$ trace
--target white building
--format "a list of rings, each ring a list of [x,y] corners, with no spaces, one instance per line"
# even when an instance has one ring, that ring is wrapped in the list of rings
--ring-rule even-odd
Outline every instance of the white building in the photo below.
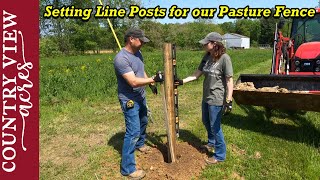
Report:
[[[227,33],[223,35],[224,41],[225,39],[225,44],[226,48],[240,48],[245,49],[250,48],[250,38],[245,36],[234,33]]]

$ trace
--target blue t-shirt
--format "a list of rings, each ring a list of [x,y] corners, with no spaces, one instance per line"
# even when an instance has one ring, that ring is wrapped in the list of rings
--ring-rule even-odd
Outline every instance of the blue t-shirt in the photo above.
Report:
[[[143,100],[145,97],[145,86],[133,88],[128,83],[123,77],[122,75],[129,72],[134,72],[135,76],[140,78],[144,78],[144,65],[142,55],[140,51],[136,52],[138,53],[133,54],[129,52],[124,48],[122,48],[119,53],[115,56],[114,61],[115,74],[116,74],[118,85],[118,98],[122,101],[126,101],[130,100],[139,101]]]

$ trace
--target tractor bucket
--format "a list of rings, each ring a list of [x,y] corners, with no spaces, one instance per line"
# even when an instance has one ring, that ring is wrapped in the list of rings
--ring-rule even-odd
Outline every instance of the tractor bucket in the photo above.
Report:
[[[320,76],[312,76],[290,75],[262,75],[246,74],[242,74],[238,79],[233,93],[233,97],[238,104],[259,106],[263,106],[268,108],[277,109],[299,110],[312,111],[320,112]]]

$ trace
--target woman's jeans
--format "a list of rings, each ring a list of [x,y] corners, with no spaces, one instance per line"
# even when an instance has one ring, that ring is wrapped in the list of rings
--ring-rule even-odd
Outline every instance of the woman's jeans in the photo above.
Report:
[[[204,125],[205,125],[208,135],[208,144],[209,146],[213,146],[215,150],[215,152],[213,156],[216,160],[220,161],[224,161],[226,158],[226,147],[222,130],[221,125],[222,110],[223,106],[216,106],[210,105],[206,102],[202,102],[202,120]]]
[[[145,142],[146,134],[146,129],[148,121],[147,114],[146,100],[145,99],[141,101],[134,101],[134,106],[128,109],[127,104],[126,106],[127,101],[121,101],[120,99],[120,104],[125,118],[126,132],[124,138],[123,146],[122,149],[121,170],[120,170],[122,175],[128,175],[135,171],[136,171],[136,165],[134,153],[135,149],[143,146]]]

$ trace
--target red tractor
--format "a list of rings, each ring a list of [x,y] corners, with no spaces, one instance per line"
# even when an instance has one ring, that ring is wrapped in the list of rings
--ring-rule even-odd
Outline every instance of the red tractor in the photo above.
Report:
[[[320,75],[320,8],[319,8],[314,18],[297,19],[293,19],[291,30],[291,37],[283,37],[282,32],[277,30],[276,31],[275,35],[274,52],[272,64],[271,74],[302,75]],[[281,23],[280,27],[283,25]]]
[[[252,82],[255,88],[257,89],[265,87],[275,87],[289,90],[287,91],[266,91],[239,89],[235,88],[234,93],[234,98],[238,104],[243,104],[261,106],[269,108],[299,110],[316,111],[320,112],[320,8],[316,8],[316,15],[312,18],[296,18],[292,20],[290,37],[284,37],[280,30],[284,23],[279,23],[276,27],[273,52],[272,63],[270,75],[248,74],[241,74],[236,84],[247,82]]]

